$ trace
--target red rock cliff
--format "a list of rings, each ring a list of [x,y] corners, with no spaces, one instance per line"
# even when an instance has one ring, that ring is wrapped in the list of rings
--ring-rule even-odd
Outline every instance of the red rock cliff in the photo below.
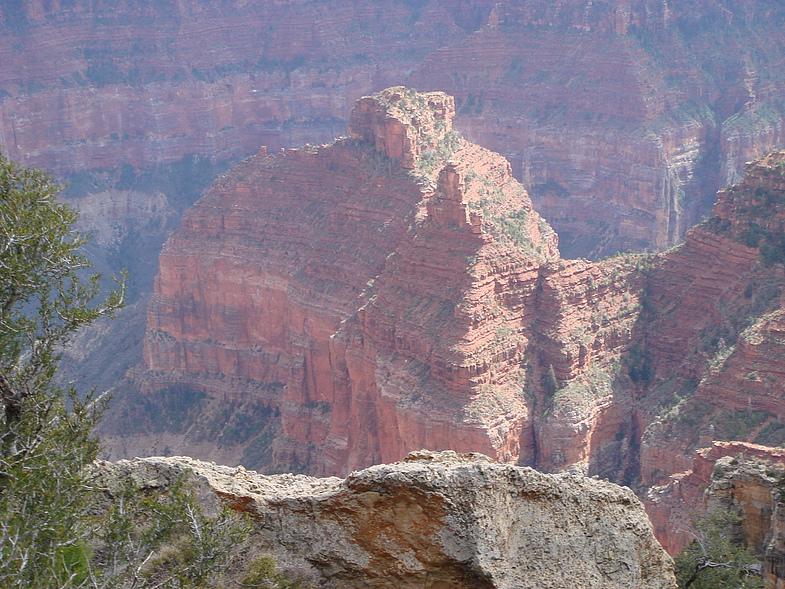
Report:
[[[541,210],[559,231],[567,254],[595,257],[614,250],[670,246],[710,208],[713,191],[740,178],[743,162],[785,142],[782,101],[785,47],[781,32],[785,7],[776,0],[734,2],[666,3],[654,0],[496,2],[491,0],[440,0],[385,4],[364,0],[320,2],[195,2],[159,3],[33,1],[0,6],[0,146],[12,158],[62,175],[101,170],[111,182],[122,165],[141,171],[193,155],[215,161],[236,161],[255,152],[260,143],[276,148],[331,140],[344,131],[352,100],[391,84],[408,83],[426,89],[446,91],[458,98],[458,127],[470,138],[505,155]]]
[[[188,215],[164,248],[146,333],[144,389],[150,391],[178,385],[202,391],[215,399],[252,401],[274,408],[280,430],[266,464],[301,465],[316,472],[340,472],[401,456],[418,447],[476,448],[509,461],[532,453],[520,443],[530,437],[523,360],[531,333],[530,300],[536,291],[540,266],[558,257],[555,234],[533,209],[524,188],[512,178],[507,160],[462,139],[452,129],[453,99],[441,93],[420,94],[398,86],[357,102],[352,115],[351,138],[330,145],[252,157],[221,179]]]
[[[735,2],[730,8],[721,2],[666,3],[655,0],[629,0],[599,3],[574,0],[555,2],[542,1],[497,3],[487,25],[428,56],[413,79],[419,87],[440,89],[455,95],[460,114],[459,126],[469,138],[504,154],[532,194],[536,206],[559,233],[564,255],[596,255],[619,249],[660,248],[677,242],[687,229],[710,210],[714,191],[741,178],[744,162],[783,145],[782,71],[761,56],[785,52],[780,30],[783,6],[776,2]]]
[[[398,86],[358,102],[352,116],[352,137],[330,145],[254,156],[223,177],[189,214],[164,249],[146,336],[144,389],[152,392],[176,385],[204,392],[215,401],[253,402],[269,408],[277,432],[263,465],[298,466],[319,472],[336,472],[398,458],[414,447],[480,449],[498,458],[554,470],[573,467],[632,484],[650,485],[690,466],[693,451],[715,438],[778,443],[785,429],[780,426],[779,288],[782,284],[782,153],[751,165],[745,182],[720,194],[715,218],[691,232],[684,246],[658,256],[623,256],[596,263],[558,260],[554,233],[535,211],[504,159],[464,140],[452,130],[453,102],[442,93],[418,94]]]

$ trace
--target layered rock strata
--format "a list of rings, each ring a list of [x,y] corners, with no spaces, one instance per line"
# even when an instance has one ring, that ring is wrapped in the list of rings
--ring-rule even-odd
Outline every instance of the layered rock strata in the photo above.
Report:
[[[663,254],[618,256],[599,262],[559,259],[554,232],[536,213],[505,159],[461,138],[452,128],[453,101],[442,93],[421,94],[396,86],[358,102],[352,117],[352,136],[328,145],[253,156],[219,179],[165,246],[148,319],[144,366],[132,376],[143,403],[115,422],[107,440],[116,454],[147,452],[158,434],[158,447],[276,470],[340,473],[399,458],[419,447],[480,450],[500,460],[551,470],[577,469],[645,489],[693,466],[694,452],[718,439],[782,445],[782,288],[785,283],[785,151],[749,164],[745,181],[720,193],[713,217],[690,232],[684,244]],[[657,529],[670,548],[682,542],[668,523],[681,512],[667,502],[652,507]],[[707,481],[693,475],[687,504],[700,495]],[[146,420],[164,414],[164,422],[145,428]]]
[[[637,0],[586,4],[585,0],[521,2],[485,0],[431,0],[383,5],[365,0],[346,2],[250,3],[238,0],[212,4],[191,0],[173,3],[98,2],[14,2],[0,8],[0,122],[0,147],[13,159],[66,176],[87,171],[105,173],[112,189],[122,168],[142,172],[189,156],[226,163],[254,153],[259,144],[280,147],[327,141],[345,130],[350,101],[391,84],[408,83],[425,90],[444,90],[459,98],[459,126],[471,139],[505,154],[543,212],[559,231],[567,254],[596,257],[615,250],[671,245],[710,208],[713,191],[740,178],[744,162],[785,142],[782,99],[785,46],[780,33],[785,12],[778,0],[744,0],[728,6],[715,0],[698,4]]]
[[[522,363],[531,332],[528,300],[536,294],[540,265],[558,257],[555,234],[533,209],[524,189],[513,179],[506,159],[465,141],[452,130],[453,100],[442,93],[418,94],[399,86],[358,102],[352,117],[352,136],[330,145],[250,158],[217,183],[184,220],[182,229],[169,240],[161,256],[161,268],[149,314],[142,387],[149,392],[181,384],[218,399],[256,402],[274,408],[280,427],[268,465],[299,465],[317,472],[337,472],[399,458],[419,446],[480,449],[509,461],[519,458],[521,438],[530,439],[527,403],[521,392],[527,378]]]
[[[590,3],[577,0],[564,2],[497,3],[485,26],[428,56],[412,80],[420,87],[444,90],[456,96],[460,117],[459,125],[469,138],[504,154],[531,193],[537,208],[558,231],[565,256],[596,256],[614,251],[665,247],[678,241],[688,229],[710,211],[714,191],[741,178],[744,162],[783,145],[785,129],[782,100],[782,60],[776,65],[763,55],[781,55],[785,48],[777,31],[783,21],[783,7],[775,2],[738,2],[729,7],[713,1],[697,4],[665,3],[654,0]]]
[[[654,415],[641,444],[642,479],[645,484],[657,482],[662,475],[689,469],[693,452],[715,440],[740,440],[769,445],[785,444],[785,429],[781,424],[783,401],[782,295],[785,284],[783,236],[783,215],[785,211],[785,152],[778,152],[748,165],[744,181],[720,193],[713,217],[689,233],[685,245],[663,257],[662,264],[652,271],[647,302],[650,317],[641,331],[641,349],[651,369],[647,379],[644,402]]]
[[[479,454],[433,453],[423,451],[411,454],[404,461],[355,472],[344,480],[333,478],[321,479],[292,475],[263,476],[245,469],[218,466],[185,458],[154,458],[97,465],[100,484],[111,492],[131,480],[141,492],[164,489],[185,477],[210,514],[223,504],[250,515],[253,537],[245,556],[272,554],[282,569],[321,587],[513,588],[574,587],[577,580],[586,589],[676,589],[672,562],[656,541],[639,500],[629,491],[608,483],[569,475],[544,475],[533,470],[495,463]]]
[[[359,101],[352,116],[352,136],[330,145],[254,156],[222,178],[189,214],[165,248],[148,320],[144,369],[136,373],[136,383],[150,399],[204,394],[209,407],[186,407],[185,432],[165,443],[172,452],[195,448],[208,457],[218,446],[221,458],[262,467],[337,473],[400,457],[419,447],[481,450],[496,458],[553,470],[575,468],[634,485],[650,486],[690,467],[694,451],[715,439],[780,443],[780,294],[783,283],[783,153],[750,164],[745,182],[720,194],[714,218],[690,232],[684,245],[658,256],[620,256],[597,262],[559,260],[554,233],[535,211],[504,159],[459,137],[452,128],[453,101],[442,93],[419,94],[398,86]],[[253,407],[262,420],[213,442],[205,431],[222,430],[218,417],[221,405]],[[126,434],[122,452],[134,452],[134,434],[113,426],[112,434]],[[250,429],[268,432],[254,442]]]

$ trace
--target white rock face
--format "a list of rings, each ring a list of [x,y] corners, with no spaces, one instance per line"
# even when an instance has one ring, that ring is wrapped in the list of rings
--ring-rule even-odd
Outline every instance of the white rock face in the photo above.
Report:
[[[250,514],[255,522],[254,543],[260,553],[272,554],[282,565],[308,571],[319,587],[352,588],[397,588],[676,589],[672,562],[655,539],[642,505],[629,489],[572,474],[546,475],[531,469],[496,463],[482,455],[419,451],[398,463],[375,466],[349,475],[345,480],[291,475],[265,476],[245,469],[219,466],[183,457],[138,459],[98,465],[108,487],[129,476],[144,486],[164,487],[186,472],[209,513],[223,502]]]

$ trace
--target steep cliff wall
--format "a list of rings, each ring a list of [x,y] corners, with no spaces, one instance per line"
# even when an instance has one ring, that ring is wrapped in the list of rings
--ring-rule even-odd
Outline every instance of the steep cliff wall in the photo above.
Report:
[[[270,408],[279,432],[260,464],[325,472],[341,472],[395,458],[422,446],[480,449],[506,460],[518,460],[524,438],[526,462],[532,460],[523,360],[531,333],[530,299],[536,294],[540,266],[558,257],[555,234],[533,209],[524,188],[513,178],[505,158],[463,140],[452,129],[453,99],[441,93],[420,94],[398,87],[358,101],[352,116],[351,136],[328,146],[254,156],[223,177],[184,219],[182,228],[166,244],[149,314],[141,388],[149,393],[180,386],[206,394],[213,400],[251,401]]]
[[[713,218],[689,233],[685,245],[664,256],[663,263],[651,273],[648,291],[649,318],[640,335],[645,357],[652,367],[645,384],[646,404],[653,418],[642,442],[642,482],[655,483],[660,475],[688,469],[692,452],[714,440],[741,440],[773,445],[783,444],[785,431],[780,422],[782,414],[782,294],[785,283],[783,244],[783,217],[785,201],[785,152],[778,152],[749,165],[743,182],[720,193]]]
[[[262,143],[273,148],[327,141],[344,132],[352,100],[391,84],[408,83],[423,89],[444,90],[458,98],[458,127],[470,138],[505,155],[541,210],[560,233],[566,255],[598,257],[614,250],[670,246],[710,208],[712,196],[719,187],[739,180],[744,162],[785,142],[782,100],[785,8],[775,0],[735,2],[665,3],[655,0],[494,2],[490,0],[429,0],[384,5],[366,0],[249,3],[237,0],[143,3],[33,0],[0,6],[0,59],[6,66],[0,74],[0,146],[11,158],[48,169],[65,178],[87,171],[102,175],[103,189],[116,187],[123,169],[137,173],[192,157],[230,163],[253,153]]]
[[[597,3],[577,1],[561,2],[498,3],[487,24],[462,40],[429,55],[413,80],[418,86],[443,90],[455,95],[460,114],[459,125],[469,138],[504,154],[533,196],[536,206],[560,234],[564,254],[571,257],[673,244],[710,209],[714,191],[740,179],[744,162],[783,144],[782,61],[777,65],[763,55],[783,54],[785,47],[778,31],[785,19],[782,5],[775,2],[736,2],[731,7],[719,2],[676,3],[642,0]]]
[[[148,320],[144,369],[134,373],[135,385],[155,407],[168,397],[186,405],[185,429],[157,445],[258,466],[335,473],[398,458],[419,447],[481,450],[498,458],[553,470],[573,468],[645,488],[691,466],[693,452],[716,439],[782,444],[781,345],[785,184],[781,152],[750,165],[744,182],[721,193],[712,219],[691,231],[684,245],[660,255],[625,255],[597,262],[559,260],[554,233],[537,214],[503,158],[462,139],[452,128],[453,101],[442,93],[419,94],[399,86],[356,102],[350,137],[326,146],[257,154],[220,179],[187,217],[164,249]],[[123,419],[107,429],[119,438],[109,446],[121,454],[150,448],[150,438],[126,431]],[[138,406],[130,415],[156,413]]]
[[[645,500],[646,508],[658,538],[672,555],[694,539],[694,517],[708,509],[740,514],[739,530],[728,530],[729,534],[735,534],[761,559],[763,575],[767,589],[778,589],[785,586],[785,572],[783,565],[785,540],[783,524],[783,484],[785,480],[785,453],[782,449],[737,442],[715,442],[712,446],[699,451],[690,470],[673,475],[668,483],[650,490]]]
[[[471,27],[486,2],[451,0],[421,6],[402,4],[384,6],[365,1],[347,2],[250,3],[232,0],[217,2],[33,2],[15,3],[0,9],[0,55],[5,66],[0,77],[0,144],[10,157],[60,173],[114,167],[124,163],[139,168],[175,161],[190,153],[222,161],[251,155],[261,143],[276,147],[329,140],[344,131],[348,102],[369,91],[399,81],[428,53]]]
[[[494,463],[482,455],[418,452],[395,464],[379,465],[350,475],[345,480],[286,475],[265,476],[240,468],[228,468],[184,458],[154,458],[98,464],[97,475],[110,494],[130,482],[142,492],[152,489],[165,490],[183,476],[211,514],[222,504],[250,515],[254,541],[240,548],[250,557],[271,553],[283,567],[321,587],[502,588],[580,587],[610,589],[676,589],[672,563],[655,539],[640,503],[630,491],[608,483],[566,475],[544,475],[533,470]]]

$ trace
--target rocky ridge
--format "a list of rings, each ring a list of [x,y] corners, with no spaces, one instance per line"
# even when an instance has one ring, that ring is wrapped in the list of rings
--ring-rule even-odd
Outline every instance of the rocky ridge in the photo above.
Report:
[[[290,571],[320,587],[517,588],[562,588],[575,586],[576,578],[584,588],[676,589],[672,563],[654,538],[642,507],[632,492],[609,483],[568,475],[545,475],[530,469],[498,464],[479,454],[434,453],[422,451],[409,455],[400,463],[375,466],[349,475],[345,480],[335,478],[319,479],[294,475],[263,476],[240,467],[231,468],[184,458],[152,458],[97,464],[98,483],[112,492],[130,479],[141,492],[164,489],[184,476],[210,514],[223,504],[248,514],[252,522],[251,555],[272,554],[284,572]]]

